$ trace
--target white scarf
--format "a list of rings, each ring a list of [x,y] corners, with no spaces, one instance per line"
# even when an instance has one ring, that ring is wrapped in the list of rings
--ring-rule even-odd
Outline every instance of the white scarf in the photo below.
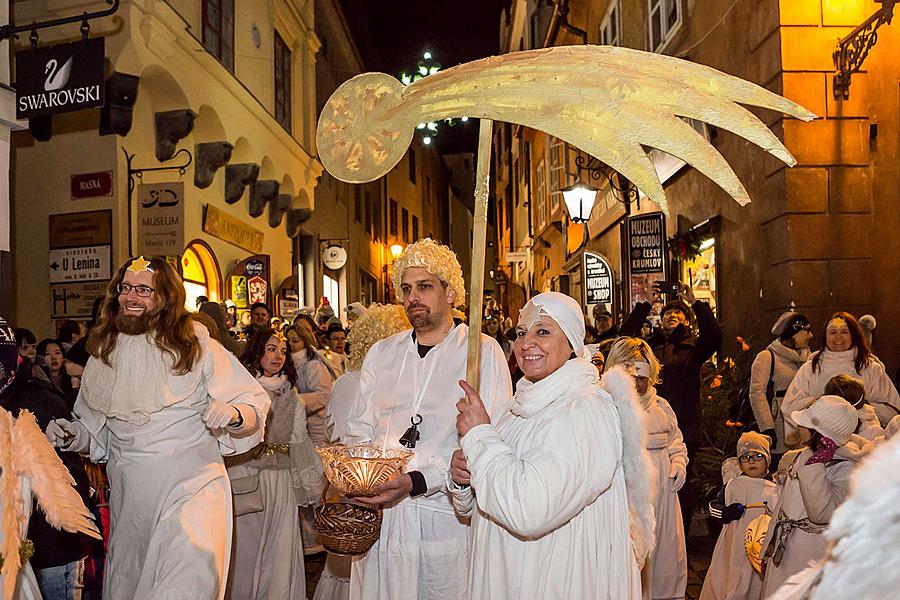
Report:
[[[202,363],[205,357],[209,334],[204,325],[194,322],[194,331],[200,342],[201,354],[190,372],[179,376],[172,372],[174,363],[170,355],[160,350],[151,336],[119,334],[115,348],[110,357],[110,366],[93,356],[89,359],[83,374],[79,397],[88,407],[110,418],[115,418],[137,425],[146,424],[154,413],[185,400],[193,394],[203,381]]]
[[[256,378],[263,388],[271,392],[279,391],[283,386],[287,378],[285,373],[281,373],[273,376],[269,376],[261,375]]]
[[[537,382],[533,382],[523,378],[518,382],[515,395],[510,409],[513,414],[520,417],[529,418],[537,414],[564,395],[576,389],[597,385],[599,380],[597,369],[589,361],[579,358],[569,360],[554,372]]]

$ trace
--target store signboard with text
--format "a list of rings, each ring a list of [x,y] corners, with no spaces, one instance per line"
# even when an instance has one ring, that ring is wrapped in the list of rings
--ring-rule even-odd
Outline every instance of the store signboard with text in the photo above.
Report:
[[[151,256],[176,256],[182,254],[184,247],[184,185],[182,181],[156,184],[142,184],[137,186],[137,233],[136,254]]]
[[[611,268],[608,262],[603,256],[590,252],[584,252],[583,257],[583,284],[585,305],[600,304],[613,304],[613,277]]]
[[[661,299],[653,288],[656,281],[666,280],[666,228],[665,215],[661,211],[627,218],[626,227],[626,245],[628,254],[630,307],[640,302],[648,302],[661,305]]]
[[[104,105],[104,68],[105,54],[104,37],[98,37],[77,42],[27,50],[20,50],[15,53],[16,71],[16,119],[24,119],[75,111]]]

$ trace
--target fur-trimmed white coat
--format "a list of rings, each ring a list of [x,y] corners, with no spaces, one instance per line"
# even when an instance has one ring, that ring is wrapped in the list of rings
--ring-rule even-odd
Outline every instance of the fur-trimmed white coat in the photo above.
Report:
[[[492,423],[474,427],[459,441],[467,459],[472,482],[470,489],[450,485],[455,508],[462,516],[471,516],[473,533],[469,561],[469,597],[474,598],[584,598],[636,600],[641,597],[640,575],[630,532],[629,509],[634,503],[651,511],[651,516],[636,515],[638,547],[645,557],[653,538],[650,487],[641,417],[632,384],[615,374],[605,383],[618,397],[599,387],[595,368],[586,360],[573,359],[540,382],[520,381],[514,398],[505,411],[493,418]],[[626,483],[630,473],[636,479]]]

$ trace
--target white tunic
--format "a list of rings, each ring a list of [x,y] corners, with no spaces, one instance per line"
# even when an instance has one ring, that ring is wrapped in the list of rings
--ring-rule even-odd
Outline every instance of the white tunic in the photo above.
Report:
[[[93,357],[89,359],[74,412],[90,434],[90,456],[95,462],[108,461],[107,471],[111,488],[110,500],[111,530],[106,565],[103,597],[132,600],[213,599],[224,597],[232,533],[232,506],[231,491],[222,456],[249,451],[264,438],[263,422],[271,404],[267,393],[234,356],[209,336],[198,323],[195,330],[201,342],[202,355],[187,375],[157,374],[161,354],[145,336],[120,336],[110,370]],[[253,407],[259,429],[231,434],[225,429],[214,436],[201,419],[211,399]],[[146,422],[139,424],[126,420],[120,410],[128,404],[108,397],[122,389],[131,389],[129,400],[143,407],[154,399],[147,397],[147,389],[163,395],[164,406],[148,415]],[[111,403],[117,406],[116,416],[109,416],[90,407]],[[145,362],[154,355],[155,363]]]
[[[741,518],[724,525],[717,541],[710,565],[704,580],[700,600],[759,600],[762,585],[762,577],[753,568],[747,556],[745,545],[745,535],[751,521],[765,513],[766,508],[746,508]],[[742,475],[728,482],[725,489],[725,504],[741,503],[746,506],[767,503],[769,512],[775,509],[777,495],[775,483],[767,479],[750,477]]]
[[[399,439],[410,425],[415,403],[421,402],[416,412],[423,418],[419,428],[421,435],[407,470],[422,472],[428,487],[427,493],[416,498],[407,498],[384,510],[380,539],[366,555],[354,560],[351,578],[351,598],[370,600],[465,599],[466,562],[468,525],[457,518],[446,490],[445,478],[453,451],[459,446],[456,424],[456,403],[465,396],[457,382],[465,377],[468,326],[460,324],[453,327],[445,338],[420,359],[411,331],[404,331],[376,343],[367,354],[360,377],[361,395],[348,422],[348,434],[342,442],[372,441],[400,448]],[[507,402],[512,394],[509,371],[501,349],[494,340],[482,334],[481,377],[481,395],[489,412]]]
[[[686,470],[688,462],[687,449],[674,412],[668,402],[656,394],[656,390],[652,386],[640,401],[646,413],[646,424],[648,432],[648,443],[647,448],[656,471],[656,492],[654,506],[656,518],[656,546],[650,560],[652,572],[652,592],[650,597],[655,600],[684,598],[687,584],[687,561],[685,537],[682,514],[677,492],[672,489],[673,481],[669,476],[672,464],[677,464]]]
[[[630,540],[628,503],[622,464],[623,447],[618,414],[610,395],[597,385],[597,371],[588,361],[574,359],[538,383],[520,379],[513,402],[492,423],[472,428],[461,441],[471,476],[471,488],[454,489],[454,503],[461,514],[472,514],[473,539],[469,559],[469,597],[475,600],[553,599],[634,600],[641,598],[640,576]]]
[[[886,425],[892,417],[900,413],[900,396],[887,374],[882,363],[875,358],[858,373],[855,367],[856,348],[841,352],[833,352],[827,349],[820,351],[822,355],[818,369],[813,371],[811,359],[800,368],[788,389],[782,405],[785,419],[785,436],[788,444],[798,442],[796,425],[790,421],[790,416],[793,411],[804,409],[824,393],[825,386],[832,377],[843,374],[860,379],[863,383],[867,401],[875,410],[882,425]]]

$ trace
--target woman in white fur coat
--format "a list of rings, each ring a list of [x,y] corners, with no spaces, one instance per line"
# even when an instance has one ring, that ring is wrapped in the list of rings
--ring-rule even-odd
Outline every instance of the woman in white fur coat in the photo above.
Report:
[[[449,486],[457,512],[473,519],[469,558],[469,597],[499,600],[525,598],[585,598],[631,600],[641,599],[640,568],[652,545],[653,527],[649,472],[640,413],[631,378],[620,369],[606,374],[607,391],[599,387],[596,368],[583,358],[584,322],[579,303],[564,294],[552,292],[537,295],[520,311],[514,352],[524,375],[510,404],[491,421],[477,392],[461,381],[469,401],[458,403],[460,414],[457,420],[461,449],[452,456]]]
[[[827,322],[825,330],[825,348],[813,354],[811,360],[801,367],[788,389],[782,405],[785,418],[785,435],[787,444],[796,444],[798,440],[796,425],[790,419],[790,413],[807,407],[818,397],[823,394],[828,381],[840,373],[863,380],[867,401],[874,409],[883,427],[900,412],[900,396],[887,374],[883,365],[873,353],[858,321],[849,313],[837,312]]]
[[[687,584],[687,559],[684,527],[678,493],[686,481],[688,454],[676,416],[668,402],[657,394],[654,384],[658,383],[661,366],[649,345],[639,338],[620,338],[611,347],[606,364],[608,368],[622,366],[633,376],[641,405],[644,411],[647,431],[647,449],[656,472],[656,489],[654,506],[656,519],[655,549],[650,558],[645,578],[649,575],[650,587],[649,594],[645,592],[645,597],[654,600],[672,600],[684,598]]]

